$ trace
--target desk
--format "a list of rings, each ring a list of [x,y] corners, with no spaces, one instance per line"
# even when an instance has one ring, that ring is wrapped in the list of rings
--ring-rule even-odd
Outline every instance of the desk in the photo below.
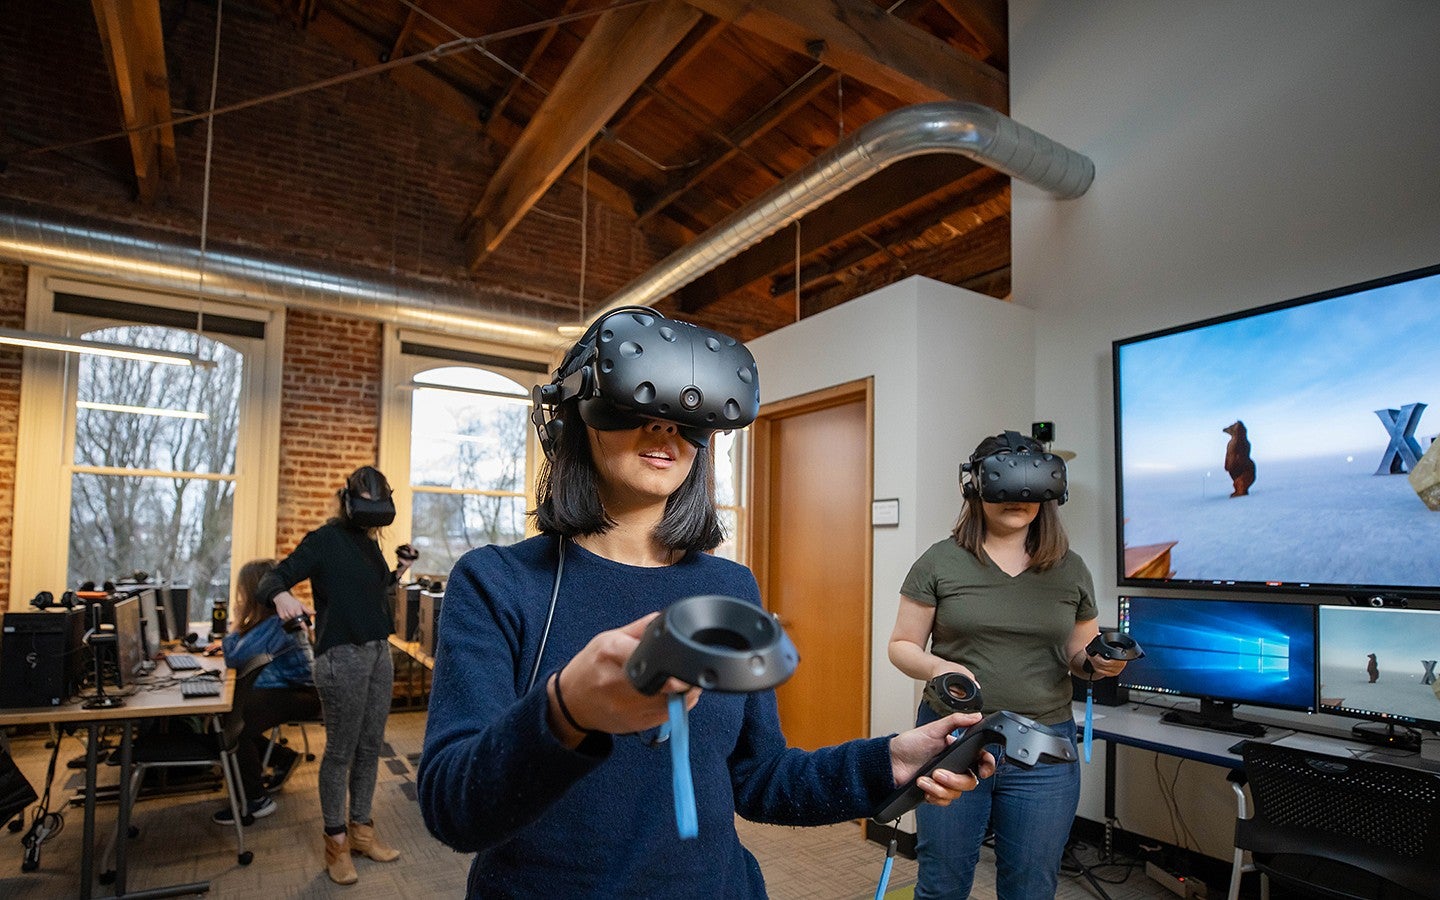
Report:
[[[1244,718],[1264,724],[1267,730],[1264,736],[1256,738],[1160,722],[1160,717],[1168,707],[1189,708],[1195,704],[1170,703],[1174,698],[1164,697],[1158,701],[1167,707],[1128,703],[1118,707],[1094,706],[1093,738],[1107,743],[1104,782],[1105,850],[1108,856],[1115,822],[1116,745],[1121,744],[1230,769],[1240,769],[1244,760],[1230,749],[1245,740],[1268,742],[1334,756],[1365,759],[1430,771],[1440,771],[1440,765],[1413,753],[1398,753],[1394,750],[1339,737],[1296,731],[1293,723],[1248,707],[1243,710]],[[1084,722],[1084,702],[1075,702],[1074,708],[1075,721]],[[1323,716],[1316,719],[1334,720],[1335,716]],[[1348,726],[1353,720],[1340,720]]]
[[[403,641],[397,635],[391,634],[388,639],[391,647],[405,655],[410,660],[406,681],[408,687],[406,699],[407,705],[420,701],[418,705],[428,705],[427,674],[433,672],[435,662],[433,657],[425,653],[419,641]]]
[[[224,671],[223,687],[219,696],[184,699],[177,685],[154,689],[146,688],[172,676],[164,663],[158,663],[155,672],[136,681],[137,691],[125,697],[125,706],[109,709],[85,709],[82,705],[84,698],[77,697],[60,706],[8,709],[0,710],[0,726],[39,724],[82,724],[87,728],[86,775],[80,895],[83,900],[90,898],[94,880],[95,809],[98,767],[97,751],[100,727],[109,724],[121,724],[119,807],[115,891],[117,897],[126,895],[126,838],[133,799],[129,793],[132,758],[133,725],[136,720],[176,716],[220,714],[229,711],[233,702],[234,672],[225,668],[223,658],[198,656],[204,669]],[[208,891],[208,882],[135,893],[129,896],[167,896]],[[106,693],[119,693],[108,688]]]

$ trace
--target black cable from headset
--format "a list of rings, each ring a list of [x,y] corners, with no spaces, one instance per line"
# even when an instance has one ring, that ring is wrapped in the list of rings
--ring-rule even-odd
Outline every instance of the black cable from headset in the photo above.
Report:
[[[534,666],[525,693],[529,693],[535,683],[542,664],[544,652],[557,604],[558,596],[562,580],[565,555],[565,536],[560,536],[558,540],[558,556],[557,563],[547,617]]]

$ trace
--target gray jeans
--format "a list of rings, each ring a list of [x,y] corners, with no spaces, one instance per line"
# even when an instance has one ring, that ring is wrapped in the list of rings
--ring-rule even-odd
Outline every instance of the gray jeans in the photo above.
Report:
[[[359,645],[347,644],[332,647],[314,660],[314,681],[322,703],[327,743],[319,771],[319,791],[325,827],[332,830],[346,825],[345,808],[348,788],[350,822],[369,823],[381,749],[391,701],[394,671],[388,641],[380,640]]]

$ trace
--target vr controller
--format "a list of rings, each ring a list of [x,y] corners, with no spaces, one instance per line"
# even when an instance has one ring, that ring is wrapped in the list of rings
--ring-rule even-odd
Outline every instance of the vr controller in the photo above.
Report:
[[[774,615],[753,604],[725,595],[696,595],[675,602],[652,621],[626,665],[627,675],[638,690],[646,694],[656,694],[670,676],[707,690],[740,694],[769,689],[781,684],[793,674],[799,662],[798,652]]]
[[[309,628],[312,624],[311,617],[305,612],[284,621],[282,625],[283,630],[288,633],[298,632],[303,628]]]
[[[1087,657],[1097,656],[1109,660],[1123,660],[1128,661],[1143,658],[1145,653],[1138,643],[1130,635],[1117,631],[1103,631],[1095,636],[1087,645],[1086,650]],[[1094,673],[1094,667],[1087,658],[1082,667],[1086,673]]]
[[[398,560],[402,562],[413,562],[419,559],[421,553],[408,543],[405,543],[396,548],[395,552]]]
[[[719,332],[667,318],[649,307],[623,307],[600,318],[568,352],[548,384],[534,387],[532,419],[547,455],[553,455],[553,445],[565,423],[553,416],[560,405],[576,398],[582,422],[598,430],[623,430],[638,427],[651,418],[674,423],[682,437],[698,447],[706,447],[713,431],[741,428],[753,422],[759,409],[759,378],[754,358],[743,344]]]
[[[968,498],[977,495],[986,502],[996,503],[1057,501],[1061,505],[1068,499],[1068,486],[1065,462],[1059,456],[1044,451],[1040,444],[1013,431],[1005,431],[1007,446],[984,457],[973,457],[960,465],[960,480],[964,496]]]
[[[980,690],[974,680],[964,674],[956,672],[947,672],[933,678],[926,684],[923,696],[924,701],[931,710],[942,717],[957,712],[979,712],[982,708],[982,698]]]
[[[939,768],[954,772],[965,772],[971,770],[983,749],[990,744],[1002,744],[1007,759],[1027,768],[1042,762],[1073,762],[1078,759],[1069,741],[1045,729],[1038,723],[1017,713],[1002,710],[990,714],[968,729],[954,742],[926,762],[907,783],[886,799],[871,817],[878,824],[887,825],[920,804],[925,795],[915,782]]]

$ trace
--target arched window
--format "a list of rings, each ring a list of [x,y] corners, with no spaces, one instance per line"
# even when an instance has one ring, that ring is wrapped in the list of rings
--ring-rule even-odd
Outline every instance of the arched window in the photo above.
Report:
[[[510,378],[488,370],[465,366],[448,366],[421,371],[414,376],[411,421],[410,483],[411,543],[421,552],[423,562],[416,565],[424,571],[447,575],[459,557],[474,546],[514,543],[524,538],[527,495],[530,397],[528,389]]]
[[[526,514],[534,505],[533,489],[540,458],[529,419],[531,387],[547,380],[551,363],[549,353],[388,327],[384,344],[385,394],[383,404],[378,463],[394,487],[397,517],[380,539],[388,557],[396,545],[409,542],[422,554],[412,569],[412,576],[448,579],[455,562],[470,549],[488,544],[512,544],[531,534]]]

